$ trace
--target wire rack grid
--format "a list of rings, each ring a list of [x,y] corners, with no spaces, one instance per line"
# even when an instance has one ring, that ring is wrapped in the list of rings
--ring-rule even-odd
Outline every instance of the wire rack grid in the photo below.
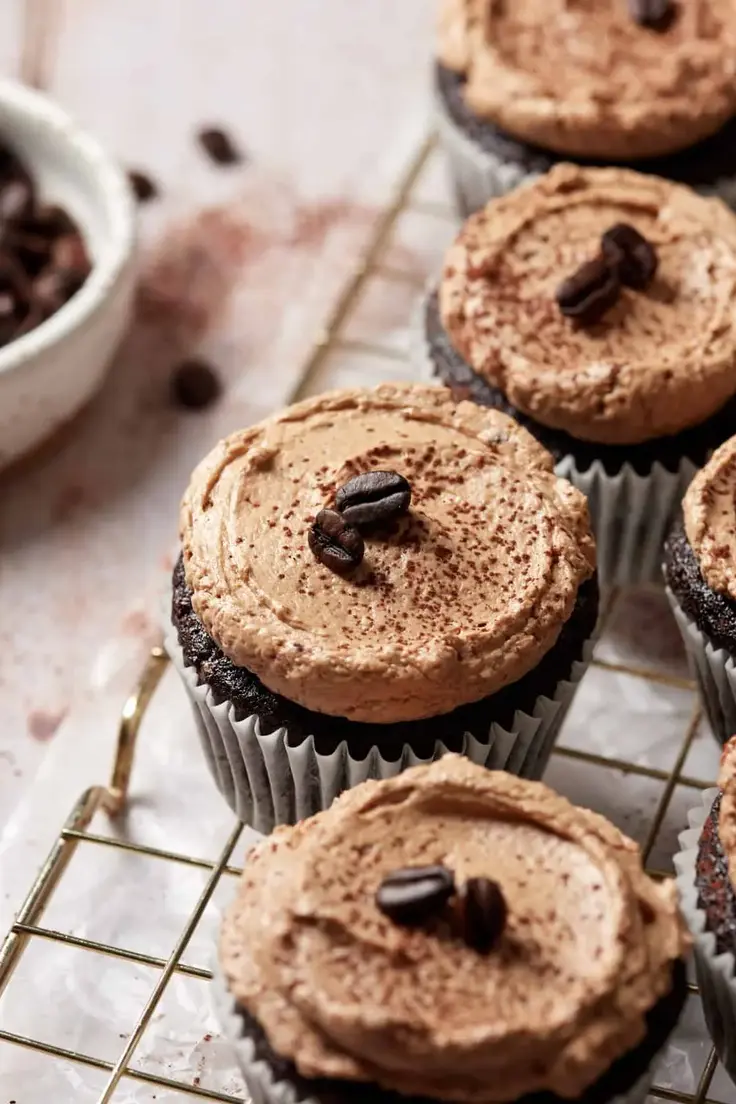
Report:
[[[220,880],[241,874],[231,859],[245,825],[235,824],[218,858],[209,860],[89,830],[93,820],[100,811],[116,819],[126,808],[139,728],[169,660],[159,645],[153,649],[137,687],[123,707],[110,782],[87,789],[75,803],[0,948],[0,999],[30,942],[45,940],[155,969],[159,975],[115,1061],[55,1045],[31,1036],[0,1028],[0,1044],[25,1048],[55,1059],[95,1069],[108,1075],[97,1104],[109,1104],[122,1080],[131,1079],[197,1099],[230,1104],[240,1104],[242,1098],[136,1068],[130,1063],[173,975],[180,974],[211,981],[211,971],[185,963],[183,955]],[[206,873],[204,885],[167,958],[79,937],[43,926],[43,916],[74,855],[81,846],[132,852],[168,863],[197,868]],[[404,349],[346,336],[346,321],[372,278],[409,285],[419,292],[425,277],[393,267],[385,258],[398,221],[407,211],[448,222],[448,238],[457,215],[451,205],[417,197],[415,187],[435,148],[435,139],[429,135],[408,165],[392,200],[378,220],[366,250],[339,297],[328,322],[309,355],[291,399],[295,400],[319,389],[320,373],[331,354],[358,354],[385,361],[389,369],[399,368],[408,356]],[[701,720],[701,707],[695,703],[685,728],[675,760],[670,770],[569,747],[556,747],[553,757],[626,772],[663,784],[641,849],[648,862],[677,787],[688,787],[695,793],[713,784],[683,772]],[[693,682],[645,667],[594,658],[594,668],[678,690],[688,690],[696,703]],[[711,1047],[694,1092],[690,1093],[655,1084],[650,1095],[682,1104],[722,1104],[708,1095],[718,1061]],[[602,617],[602,626],[613,610],[617,593],[608,594]],[[660,879],[670,875],[649,866],[649,873]]]

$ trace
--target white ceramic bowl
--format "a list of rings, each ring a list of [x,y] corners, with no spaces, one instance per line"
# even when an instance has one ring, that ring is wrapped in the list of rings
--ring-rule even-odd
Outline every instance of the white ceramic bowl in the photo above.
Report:
[[[134,282],[135,202],[126,176],[94,139],[81,130],[59,106],[41,94],[13,82],[0,80],[0,142],[6,142],[26,164],[43,199],[61,204],[75,220],[84,237],[94,268],[82,288],[57,312],[33,330],[0,349],[0,469],[31,450],[71,418],[95,392],[129,320]]]

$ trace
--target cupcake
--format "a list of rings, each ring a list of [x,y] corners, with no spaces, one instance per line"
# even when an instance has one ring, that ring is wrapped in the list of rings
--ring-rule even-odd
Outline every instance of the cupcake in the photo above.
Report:
[[[680,836],[681,853],[674,857],[682,911],[693,933],[695,964],[706,1022],[720,1059],[732,1079],[736,1078],[736,736],[724,746],[717,788],[704,791],[700,805],[689,814],[690,828]]]
[[[714,734],[722,744],[736,731],[736,480],[736,436],[721,445],[691,483],[683,502],[682,518],[675,522],[665,546],[664,575],[669,597],[698,683]]]
[[[656,177],[619,169],[584,169],[563,163],[535,182],[491,203],[468,219],[447,254],[439,287],[424,300],[417,353],[421,368],[461,394],[515,417],[554,455],[558,471],[587,494],[598,547],[598,566],[602,583],[659,582],[662,543],[691,477],[715,447],[736,431],[736,219],[722,203]]]
[[[465,216],[488,201],[549,170],[559,161],[633,167],[736,202],[736,10],[730,0],[596,0],[573,4],[566,0],[441,0],[435,91],[439,139],[447,155],[460,210]]]
[[[249,853],[237,897],[223,920],[214,995],[223,1031],[233,1042],[251,1096],[261,1104],[390,1104],[452,1101],[467,1104],[510,1104],[515,1101],[644,1102],[653,1064],[679,1018],[687,993],[684,957],[689,941],[677,909],[674,883],[655,884],[643,871],[638,847],[598,814],[575,807],[542,784],[487,770],[453,755],[389,780],[368,781],[307,822],[280,830]]]
[[[182,555],[174,573],[170,650],[191,697],[214,778],[239,817],[261,830],[298,820],[328,805],[340,791],[369,777],[384,776],[455,749],[478,762],[533,776],[542,772],[575,686],[584,669],[598,612],[593,547],[584,497],[553,472],[552,458],[520,426],[500,413],[453,400],[445,388],[388,383],[376,389],[336,392],[312,399],[222,441],[196,469],[183,501],[180,524]]]

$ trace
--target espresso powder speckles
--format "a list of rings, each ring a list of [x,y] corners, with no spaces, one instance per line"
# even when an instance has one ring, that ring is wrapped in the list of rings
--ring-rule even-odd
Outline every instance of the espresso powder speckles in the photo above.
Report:
[[[396,759],[407,745],[421,758],[429,758],[439,740],[450,750],[461,750],[466,732],[483,742],[488,739],[489,717],[508,730],[512,727],[516,709],[529,711],[539,695],[553,696],[558,683],[570,676],[574,662],[581,660],[584,644],[594,631],[598,614],[598,587],[595,579],[582,584],[572,616],[563,627],[556,643],[533,671],[490,698],[457,709],[450,713],[419,721],[388,724],[365,724],[311,711],[267,689],[254,673],[232,663],[215,644],[192,609],[191,592],[185,582],[183,564],[180,557],[173,574],[172,618],[187,664],[195,667],[200,681],[210,687],[218,701],[232,701],[239,719],[253,715],[259,716],[261,732],[269,733],[285,725],[289,744],[295,747],[313,735],[318,754],[329,755],[345,740],[353,758],[364,758],[375,746],[384,758]]]
[[[467,398],[511,416],[535,436],[557,461],[572,455],[580,471],[586,470],[598,459],[610,475],[616,474],[624,464],[629,464],[640,475],[648,474],[656,462],[669,471],[676,472],[684,456],[691,459],[696,466],[702,466],[713,447],[736,432],[736,398],[730,400],[714,415],[699,425],[674,435],[657,438],[637,445],[622,446],[593,444],[578,440],[567,433],[543,425],[514,407],[500,390],[474,371],[454,348],[440,318],[437,292],[427,298],[424,314],[426,339],[434,370],[438,380],[451,388],[458,398]]]
[[[729,877],[728,863],[719,836],[719,819],[722,795],[719,794],[705,822],[699,843],[696,864],[696,883],[699,895],[698,906],[706,912],[708,930],[715,934],[717,954],[726,953],[736,954],[736,895]]]

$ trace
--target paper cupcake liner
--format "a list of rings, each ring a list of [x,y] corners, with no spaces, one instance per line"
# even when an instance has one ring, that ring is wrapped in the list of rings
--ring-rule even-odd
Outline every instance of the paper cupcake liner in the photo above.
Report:
[[[465,218],[490,200],[503,195],[541,175],[511,160],[507,160],[497,153],[485,150],[465,134],[452,117],[440,93],[435,92],[435,124],[439,143],[447,158],[451,181],[459,213]],[[699,186],[693,189],[703,195],[720,197],[731,209],[736,209],[736,177],[721,177],[711,184]]]
[[[713,732],[719,743],[724,744],[736,731],[736,667],[733,657],[724,649],[717,649],[680,606],[674,594],[668,586],[666,592],[685,645],[691,669],[698,685],[703,703]]]
[[[225,979],[217,963],[213,968],[214,977],[211,987],[214,1014],[223,1034],[234,1047],[235,1054],[253,1104],[319,1104],[312,1096],[302,1095],[292,1083],[278,1081],[270,1063],[256,1057],[254,1041],[245,1034],[242,1021],[235,1001],[229,992]],[[645,1074],[625,1093],[610,1098],[609,1104],[643,1104],[653,1083],[653,1064]]]
[[[640,475],[627,463],[615,474],[609,474],[601,462],[596,461],[588,468],[580,470],[573,456],[565,456],[555,466],[556,473],[569,481],[586,495],[597,546],[597,568],[601,586],[662,584],[661,568],[663,544],[680,509],[683,496],[698,467],[688,458],[681,459],[677,472],[671,472],[656,461],[647,475]],[[425,322],[427,299],[436,290],[433,282],[420,302],[411,331],[411,356],[416,370],[422,380],[436,384],[440,381],[436,373],[433,353],[426,336]]]
[[[187,665],[174,628],[167,628],[165,646],[182,680],[193,707],[199,737],[213,778],[226,801],[241,820],[262,832],[270,832],[276,825],[294,823],[329,806],[339,793],[368,779],[386,779],[409,767],[441,758],[449,750],[439,741],[428,759],[419,758],[406,744],[395,761],[384,758],[375,747],[364,759],[352,758],[344,741],[331,755],[319,754],[312,736],[290,747],[286,727],[269,734],[261,733],[258,715],[237,720],[235,708],[227,701],[219,703],[208,685],[199,685],[195,667]],[[559,682],[553,698],[538,696],[531,713],[516,711],[512,731],[492,723],[484,742],[467,732],[461,750],[471,761],[492,769],[502,769],[524,778],[539,779],[543,774],[562,723],[592,654],[592,642],[584,646],[583,659],[574,663],[569,680]]]
[[[717,954],[715,934],[707,930],[707,919],[705,911],[699,907],[696,880],[696,866],[699,838],[719,789],[713,788],[702,792],[701,804],[688,814],[689,828],[679,835],[681,850],[674,858],[681,911],[694,938],[694,957],[697,977],[706,1023],[720,1059],[732,1079],[736,1080],[736,962],[733,953]]]

